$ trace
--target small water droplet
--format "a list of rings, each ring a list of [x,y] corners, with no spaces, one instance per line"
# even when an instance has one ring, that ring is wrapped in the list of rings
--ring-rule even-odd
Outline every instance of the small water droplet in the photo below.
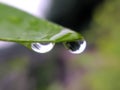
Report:
[[[52,50],[55,44],[53,43],[33,43],[32,42],[31,47],[35,52],[40,53],[46,53]]]
[[[84,40],[78,40],[70,42],[65,42],[64,44],[67,49],[69,49],[70,52],[74,54],[79,54],[83,52],[85,50],[86,46],[86,41]]]

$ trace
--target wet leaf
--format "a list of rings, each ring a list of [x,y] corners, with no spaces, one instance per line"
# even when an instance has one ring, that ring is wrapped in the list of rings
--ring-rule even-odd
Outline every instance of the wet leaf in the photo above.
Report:
[[[77,40],[83,38],[80,34],[73,31],[67,28],[61,26],[54,23],[52,23],[46,20],[41,19],[37,17],[31,15],[25,12],[10,6],[0,3],[0,40],[5,41],[9,41],[18,42],[22,43],[22,42],[26,43],[37,42],[57,42],[72,41]]]

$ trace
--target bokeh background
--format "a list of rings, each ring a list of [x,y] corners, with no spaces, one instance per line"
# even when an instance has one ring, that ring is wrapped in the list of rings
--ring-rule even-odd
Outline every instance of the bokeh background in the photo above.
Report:
[[[120,0],[108,0],[101,2],[103,0],[97,0],[99,1],[93,0],[33,0],[35,1],[29,0],[0,0],[0,2],[7,3],[39,17],[49,20],[68,27],[73,29],[81,33],[85,38],[87,42],[87,48],[82,54],[78,55],[74,55],[68,52],[63,46],[63,45],[58,43],[53,50],[49,52],[44,54],[40,54],[33,51],[23,46],[16,43],[6,42],[0,42],[0,90],[120,90],[120,33]],[[92,9],[92,14],[88,11]],[[88,9],[83,8],[84,5]],[[91,8],[93,5],[95,9]],[[85,14],[81,14],[81,12],[84,13]],[[83,11],[87,10],[87,12]]]

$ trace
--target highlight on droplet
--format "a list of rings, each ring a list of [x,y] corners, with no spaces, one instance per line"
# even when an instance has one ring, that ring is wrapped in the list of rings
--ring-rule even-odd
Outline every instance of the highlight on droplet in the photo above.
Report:
[[[74,54],[78,54],[82,53],[85,49],[87,44],[85,40],[84,39],[82,40],[78,40],[69,42],[65,42],[63,43],[65,47],[69,50],[69,52]]]
[[[32,43],[31,46],[32,50],[38,53],[46,53],[52,50],[55,44],[56,43]]]

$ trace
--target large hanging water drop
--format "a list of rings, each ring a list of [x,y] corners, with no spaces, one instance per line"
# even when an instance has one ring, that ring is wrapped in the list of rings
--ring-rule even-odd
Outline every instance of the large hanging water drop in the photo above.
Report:
[[[35,52],[40,53],[46,53],[52,50],[55,44],[53,43],[33,43],[32,42],[31,47]]]
[[[70,42],[65,42],[64,44],[67,49],[69,49],[70,52],[74,54],[79,54],[83,52],[85,50],[86,46],[86,41],[84,40],[78,40]]]

